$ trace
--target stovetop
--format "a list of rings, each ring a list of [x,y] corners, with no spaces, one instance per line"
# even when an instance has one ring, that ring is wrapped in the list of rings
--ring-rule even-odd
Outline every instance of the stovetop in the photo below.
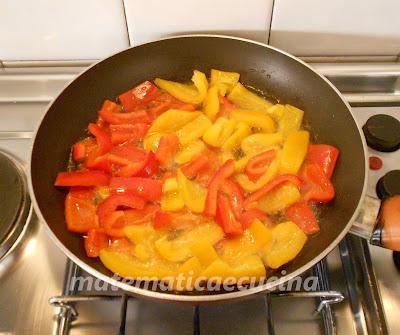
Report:
[[[344,301],[323,308],[321,313],[315,313],[321,301],[321,293],[303,296],[300,292],[268,295],[263,294],[242,301],[198,307],[130,298],[125,300],[122,292],[94,290],[78,291],[78,302],[71,305],[80,315],[71,323],[70,334],[120,334],[120,322],[126,314],[126,334],[270,334],[292,334],[300,329],[307,334],[381,334],[400,334],[400,327],[397,312],[400,308],[400,274],[394,266],[391,251],[369,246],[358,238],[350,235],[331,254],[310,273],[319,277],[319,292],[326,294],[323,300],[333,302],[335,296]],[[71,320],[71,310],[65,307],[57,308],[48,303],[51,297],[53,304],[67,301],[56,296],[74,294],[68,282],[69,276],[79,271],[58,249],[49,238],[40,222],[34,215],[25,228],[23,237],[12,253],[0,262],[0,334],[54,334],[64,326],[63,322]],[[57,67],[24,67],[22,62],[0,70],[0,149],[14,156],[26,166],[33,134],[49,103],[68,81],[72,79],[84,68],[73,63]],[[363,125],[369,116],[379,113],[390,114],[400,120],[400,97],[398,93],[400,79],[400,64],[312,64],[319,71],[327,75],[345,95],[346,99],[354,106],[353,110],[359,124]],[[385,172],[399,167],[399,153],[382,153],[370,150],[371,155],[380,156],[384,164],[381,170],[370,173],[368,194],[375,196],[375,183]],[[96,300],[86,298],[92,294],[104,296]],[[85,279],[87,274],[80,273]]]

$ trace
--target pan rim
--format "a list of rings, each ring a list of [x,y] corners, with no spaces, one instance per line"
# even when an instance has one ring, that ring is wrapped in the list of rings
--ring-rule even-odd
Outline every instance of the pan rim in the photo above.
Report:
[[[314,70],[311,66],[300,59],[278,48],[259,42],[248,39],[226,35],[210,34],[188,34],[162,38],[139,44],[115,53],[94,63],[83,71],[75,78],[71,82],[67,83],[48,106],[39,123],[32,138],[28,162],[29,166],[28,173],[28,184],[29,192],[34,209],[41,223],[43,223],[46,231],[57,247],[71,260],[80,267],[91,275],[109,284],[117,287],[131,294],[159,300],[193,303],[211,302],[231,300],[241,298],[266,291],[270,291],[290,280],[300,275],[323,259],[333,250],[349,231],[360,210],[367,191],[368,170],[367,167],[367,145],[361,129],[357,123],[349,103],[345,100],[340,92],[326,77]],[[342,231],[329,245],[325,250],[308,262],[296,270],[287,274],[275,281],[251,288],[228,293],[221,293],[209,295],[193,295],[170,293],[163,293],[144,289],[129,285],[104,274],[93,268],[80,259],[67,248],[57,237],[48,225],[41,212],[36,199],[32,181],[32,155],[37,135],[44,119],[56,100],[63,94],[67,87],[73,84],[76,79],[100,63],[118,54],[137,47],[148,44],[156,43],[160,41],[173,39],[192,38],[194,37],[231,39],[261,46],[268,49],[271,49],[288,57],[301,64],[316,74],[330,86],[347,108],[358,130],[362,142],[364,157],[364,177],[363,188],[356,207],[352,216]]]

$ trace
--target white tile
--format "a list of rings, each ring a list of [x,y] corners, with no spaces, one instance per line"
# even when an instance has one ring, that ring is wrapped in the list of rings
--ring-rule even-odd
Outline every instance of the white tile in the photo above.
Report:
[[[275,0],[271,29],[270,44],[288,51],[297,55],[306,55],[310,56],[321,55],[396,55],[400,53],[400,0],[337,0],[333,1],[307,0],[296,1],[290,0]]]
[[[99,59],[129,46],[123,8],[122,0],[38,0],[34,1],[28,0],[1,0],[0,5],[0,60],[52,60],[75,59]]]
[[[268,38],[272,5],[273,0],[249,0],[245,1],[237,0],[194,0],[190,1],[174,0],[163,1],[151,0],[144,1],[138,0],[124,0],[126,10],[128,26],[132,45],[135,45],[167,36],[191,33],[207,33],[224,34],[248,38],[262,42],[267,42]]]

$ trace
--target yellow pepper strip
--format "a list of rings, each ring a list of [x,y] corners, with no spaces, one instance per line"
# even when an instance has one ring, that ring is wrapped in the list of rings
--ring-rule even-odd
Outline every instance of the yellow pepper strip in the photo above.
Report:
[[[307,240],[307,236],[297,225],[290,221],[286,222],[280,223],[272,229],[272,242],[263,249],[262,254],[263,259],[267,266],[273,269],[276,269],[292,260],[297,256],[304,246]]]
[[[196,118],[192,121],[188,123],[176,132],[176,134],[178,137],[181,145],[186,145],[191,142],[203,136],[204,133],[212,124],[208,117],[202,114]]]
[[[114,273],[117,273],[120,277],[143,279],[158,280],[174,275],[177,271],[179,265],[175,263],[167,262],[161,259],[153,258],[145,262],[141,261],[135,257],[123,253],[108,249],[102,249],[100,252],[100,259],[105,266]]]
[[[177,179],[173,177],[166,179],[163,184],[162,191],[164,193],[174,192],[178,191],[178,186]]]
[[[226,85],[218,84],[219,85],[212,86],[208,89],[206,97],[203,102],[203,111],[211,121],[215,120],[216,115],[218,114],[220,105],[219,100],[219,95],[225,96],[227,88]]]
[[[281,104],[276,104],[272,106],[267,110],[267,111],[270,116],[276,121],[278,122],[282,117],[285,112],[285,106]]]
[[[175,156],[175,162],[181,165],[186,163],[190,161],[196,156],[202,153],[206,148],[205,143],[201,140],[196,140],[192,142],[183,147]]]
[[[266,244],[272,241],[272,230],[264,225],[260,220],[256,219],[244,232],[241,236],[233,238],[226,240],[222,243],[223,247],[222,257],[224,260],[231,261],[244,256],[248,256],[253,254],[257,254]]]
[[[145,261],[155,257],[154,241],[159,238],[161,233],[155,230],[152,225],[148,224],[142,225],[136,225],[126,226],[123,231],[125,236],[134,244],[133,254],[141,261]]]
[[[293,106],[286,104],[288,105],[285,105],[284,111],[279,121],[279,130],[283,133],[284,137],[288,136],[291,133],[299,130],[302,123],[304,113],[305,112]]]
[[[186,103],[194,104],[198,104],[202,103],[207,94],[208,84],[207,78],[204,73],[195,70],[191,79],[194,85],[189,85],[157,78],[154,81],[159,88],[163,89],[176,98]]]
[[[223,165],[226,161],[231,160],[229,159],[235,160],[235,158],[232,151],[224,151],[221,153],[220,160],[220,164]]]
[[[212,126],[207,129],[203,136],[203,140],[208,144],[215,147],[221,147],[233,132],[237,121],[231,119],[231,120],[221,117],[216,120]]]
[[[179,191],[179,186],[176,178],[168,178],[163,185],[163,195],[161,201],[161,210],[169,212],[178,211],[184,207],[184,202],[182,197]]]
[[[252,92],[245,88],[242,84],[238,82],[233,88],[227,97],[231,101],[238,105],[242,108],[247,109],[253,109],[260,110],[266,113],[273,104],[269,101]]]
[[[243,139],[241,143],[241,148],[243,152],[247,155],[252,155],[260,153],[271,149],[271,147],[281,144],[283,138],[282,134],[278,132],[278,133],[265,134],[263,133],[258,133],[250,135]]]
[[[178,130],[184,126],[188,123],[201,115],[201,112],[193,112],[185,111],[177,109],[169,109],[156,118],[148,131],[148,134],[159,133],[170,133]]]
[[[309,141],[309,131],[296,131],[289,134],[284,144],[283,148],[281,152],[281,162],[279,172],[281,174],[296,174],[300,168],[303,162],[307,152]]]
[[[177,179],[179,187],[179,191],[182,196],[183,200],[185,204],[192,212],[197,213],[202,213],[204,210],[207,193],[207,189],[196,183],[188,179],[179,168],[177,171]]]
[[[257,128],[261,128],[264,132],[271,133],[275,131],[275,124],[272,118],[267,114],[261,111],[255,110],[236,109],[231,111],[230,117],[238,121],[245,122],[250,126]]]
[[[299,201],[301,196],[297,186],[289,182],[286,182],[281,186],[274,189],[269,193],[257,201],[256,207],[269,214],[275,213]]]
[[[161,257],[172,262],[179,262],[184,261],[193,256],[192,251],[192,246],[203,241],[213,245],[224,237],[224,233],[221,227],[213,222],[200,224],[189,230],[183,232],[172,240],[169,236],[164,236],[155,242],[155,247]]]
[[[152,133],[154,134],[146,135],[143,142],[144,148],[147,151],[155,151],[158,147],[161,137],[165,135],[165,133]]]
[[[212,86],[220,84],[223,84],[227,86],[228,92],[230,92],[234,86],[238,83],[240,76],[240,74],[235,72],[227,72],[214,69],[212,69],[211,72],[211,76],[210,85]]]
[[[246,174],[241,173],[236,176],[236,180],[245,191],[249,192],[253,192],[258,190],[264,186],[275,177],[278,173],[280,161],[278,157],[271,162],[271,163],[268,168],[263,175],[262,175],[255,181],[251,181]]]
[[[220,282],[226,280],[228,277],[232,277],[233,283],[237,283],[239,278],[241,284],[248,283],[250,278],[254,278],[258,280],[265,278],[266,274],[265,267],[260,257],[256,255],[251,255],[238,259],[235,264],[231,265],[219,258],[212,263],[202,272],[202,276],[203,276],[211,280]]]
[[[218,256],[213,246],[209,241],[205,240],[201,240],[194,243],[190,248],[191,253],[198,258],[198,259],[202,265],[203,266],[207,266],[211,264],[214,260],[218,258]]]
[[[248,136],[251,132],[251,128],[244,122],[239,122],[236,126],[235,130],[232,135],[228,138],[222,146],[223,150],[233,150],[239,147],[243,139]]]
[[[195,288],[196,280],[201,274],[203,270],[203,268],[198,258],[193,256],[180,266],[175,276],[176,281],[175,279],[172,283],[172,288],[178,291],[190,291]]]

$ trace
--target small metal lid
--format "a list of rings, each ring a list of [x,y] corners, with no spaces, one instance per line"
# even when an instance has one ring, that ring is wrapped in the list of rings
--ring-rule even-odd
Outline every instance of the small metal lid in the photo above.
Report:
[[[17,160],[5,153],[0,151],[0,259],[6,254],[13,245],[22,231],[24,227],[29,214],[30,206],[30,200],[27,191],[26,181],[23,169]]]
[[[374,149],[383,152],[390,152],[398,150],[400,147],[400,122],[395,118],[389,115],[382,114],[378,114],[369,118],[366,123],[362,128],[368,145],[369,146]]]

